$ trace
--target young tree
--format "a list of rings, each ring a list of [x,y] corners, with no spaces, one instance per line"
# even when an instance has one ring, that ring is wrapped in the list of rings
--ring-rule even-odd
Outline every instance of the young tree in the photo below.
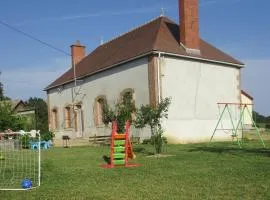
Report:
[[[155,106],[147,105],[142,105],[140,109],[137,110],[136,114],[135,127],[138,128],[143,128],[147,126],[147,125],[150,126],[152,138],[155,148],[157,154],[161,153],[162,149],[163,141],[163,134],[164,130],[161,123],[163,118],[168,118],[168,112],[169,106],[171,103],[171,98],[166,98],[162,100],[161,101],[161,102]]]
[[[125,93],[123,96],[122,100],[115,105],[114,109],[110,108],[108,104],[105,105],[103,109],[104,114],[104,118],[103,120],[104,124],[108,125],[110,122],[117,121],[118,127],[117,133],[123,133],[125,130],[125,124],[127,120],[130,121],[131,124],[133,120],[132,117],[136,110],[134,102],[132,100],[132,94],[130,93]]]
[[[30,109],[34,109],[35,111],[35,123],[36,123],[34,128],[38,130],[40,130],[41,133],[46,133],[49,131],[48,128],[48,113],[47,104],[43,99],[35,97],[30,97],[28,101],[25,102],[26,106]]]

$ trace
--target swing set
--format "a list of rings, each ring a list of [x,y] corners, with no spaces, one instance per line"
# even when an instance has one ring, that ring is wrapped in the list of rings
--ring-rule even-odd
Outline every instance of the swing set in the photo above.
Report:
[[[247,130],[244,125],[245,120],[245,116],[248,116],[250,119],[254,128],[255,128],[257,134],[264,148],[265,148],[265,144],[258,128],[256,124],[253,119],[251,112],[248,107],[249,106],[253,105],[254,104],[233,103],[218,103],[219,113],[219,118],[217,124],[211,137],[210,142],[211,142],[213,138],[217,131],[223,131],[227,133],[230,133],[233,139],[236,139],[239,147],[242,148],[243,138],[243,130]],[[227,112],[229,120],[228,119],[230,126],[229,128],[224,128],[223,120],[226,118],[226,112]],[[240,138],[238,133],[240,132],[242,137]],[[220,112],[222,107],[223,107],[221,114]]]

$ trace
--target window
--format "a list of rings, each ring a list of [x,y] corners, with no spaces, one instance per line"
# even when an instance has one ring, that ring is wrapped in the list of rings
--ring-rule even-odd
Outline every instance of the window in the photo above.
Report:
[[[106,103],[106,99],[105,96],[101,96],[97,97],[95,102],[94,111],[95,125],[98,126],[103,125],[104,113],[104,108]]]
[[[51,116],[52,117],[51,120],[51,126],[52,130],[54,130],[58,129],[58,112],[57,108],[53,108],[55,109],[52,109]]]
[[[66,108],[65,106],[64,112],[65,126],[65,128],[71,128],[71,107],[67,106]]]

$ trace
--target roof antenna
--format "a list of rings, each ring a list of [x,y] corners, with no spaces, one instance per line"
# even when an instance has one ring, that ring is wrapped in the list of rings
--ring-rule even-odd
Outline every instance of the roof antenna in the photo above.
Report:
[[[163,17],[165,15],[164,10],[163,6],[162,8],[161,6],[161,15],[159,16]]]

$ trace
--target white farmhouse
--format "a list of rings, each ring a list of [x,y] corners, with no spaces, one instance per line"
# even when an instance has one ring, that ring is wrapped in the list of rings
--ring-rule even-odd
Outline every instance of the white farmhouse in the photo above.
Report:
[[[127,92],[132,93],[137,108],[143,104],[155,104],[165,97],[172,97],[172,103],[169,109],[169,118],[163,121],[168,141],[174,143],[181,143],[209,141],[219,117],[217,105],[218,102],[241,102],[240,71],[244,64],[201,39],[199,33],[198,0],[179,0],[180,20],[180,25],[163,16],[157,18],[98,47],[86,57],[85,54],[85,47],[78,42],[71,46],[72,62],[76,64],[46,88],[48,100],[49,114],[49,129],[55,132],[57,139],[64,135],[68,135],[73,138],[80,137],[88,137],[95,134],[104,135],[109,134],[109,130],[104,127],[102,120],[102,107],[106,101],[112,105]],[[231,139],[225,132],[214,139],[222,140]],[[149,137],[148,132],[132,131],[142,137]]]

